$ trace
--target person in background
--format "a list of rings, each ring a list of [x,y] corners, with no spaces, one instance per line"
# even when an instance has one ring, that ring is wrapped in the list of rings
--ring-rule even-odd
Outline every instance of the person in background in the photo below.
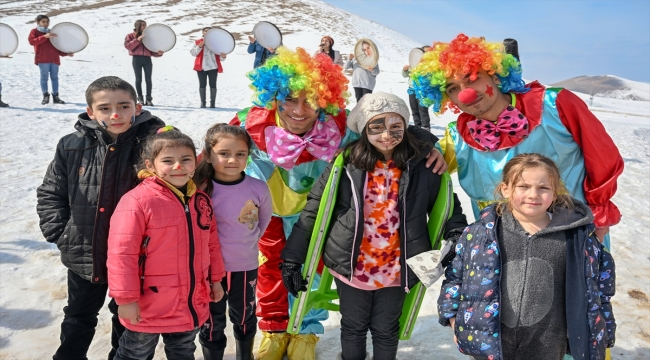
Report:
[[[259,44],[254,37],[248,36],[250,42],[246,51],[250,54],[255,54],[254,67],[255,68],[259,67],[265,63],[267,59],[275,54],[275,49],[271,48],[266,48]]]
[[[2,99],[2,85],[0,81],[0,107],[4,108],[5,107],[9,107],[9,105],[8,104],[3,102]],[[0,56],[0,58],[11,58],[11,56]]]
[[[143,20],[137,20],[134,25],[133,33],[129,33],[125,38],[124,45],[132,57],[132,64],[135,75],[135,82],[138,99],[138,103],[148,106],[154,106],[152,102],[152,71],[153,65],[150,57],[161,57],[163,53],[162,49],[155,52],[151,51],[145,47],[142,41],[144,37],[143,33],[148,24]],[[142,89],[142,72],[144,71],[146,87],[146,102],[144,101]]]
[[[421,127],[425,130],[430,131],[430,120],[429,111],[427,107],[420,105],[418,100],[415,94],[411,91],[412,85],[412,81],[409,76],[410,74],[410,65],[405,65],[402,71],[402,75],[404,78],[408,78],[409,88],[409,103],[415,127]],[[426,52],[431,46],[423,46],[422,50]]]
[[[40,73],[40,83],[43,96],[41,104],[44,105],[48,104],[50,99],[50,93],[48,93],[48,78],[52,80],[52,98],[54,104],[66,104],[59,97],[59,78],[58,76],[61,56],[67,56],[72,57],[73,53],[65,53],[58,50],[51,43],[50,38],[57,37],[57,34],[51,33],[49,28],[50,20],[48,16],[44,15],[38,15],[36,19],[37,27],[31,30],[28,40],[30,45],[34,46],[35,58],[35,64],[39,67]]]
[[[363,68],[355,58],[354,54],[350,54],[348,60],[345,65],[345,69],[353,69],[353,75],[350,83],[355,92],[355,97],[357,102],[366,94],[371,94],[376,84],[376,78],[380,71],[378,63],[375,67]],[[363,44],[364,53],[368,56],[372,56],[372,54],[367,52],[371,50],[370,45],[366,43]]]
[[[334,40],[331,36],[324,36],[321,40],[319,45],[319,49],[317,50],[316,54],[321,53],[325,53],[331,58],[334,63],[343,67],[343,61],[339,51],[333,50]]]
[[[511,38],[508,38],[504,39],[503,44],[504,44],[506,53],[513,55],[521,64],[521,62],[518,49],[518,45],[517,40]]]
[[[195,41],[195,45],[190,51],[191,55],[195,57],[194,69],[197,73],[199,80],[199,89],[201,105],[199,106],[202,108],[206,108],[206,88],[209,78],[210,94],[210,108],[215,108],[215,103],[217,92],[216,84],[218,74],[223,72],[221,61],[226,60],[226,54],[222,53],[218,55],[214,53],[204,46],[204,38]],[[206,27],[202,29],[202,34],[204,37],[211,28],[212,27]]]

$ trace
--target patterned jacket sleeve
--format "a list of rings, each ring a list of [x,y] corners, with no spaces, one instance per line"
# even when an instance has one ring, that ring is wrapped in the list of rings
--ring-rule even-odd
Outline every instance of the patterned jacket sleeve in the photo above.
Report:
[[[450,326],[449,319],[456,316],[460,303],[460,287],[462,287],[464,263],[464,253],[468,245],[467,237],[470,232],[470,227],[466,227],[456,245],[456,255],[449,266],[445,269],[445,278],[442,284],[438,302],[439,323],[444,326]]]
[[[63,143],[61,140],[57,146],[54,158],[48,167],[42,183],[36,190],[37,196],[37,213],[40,219],[39,224],[43,235],[47,242],[56,243],[63,232],[70,218],[70,207],[68,197],[68,177],[66,157]]]
[[[620,221],[621,215],[619,210],[611,200],[617,189],[617,179],[622,173],[624,166],[624,162],[616,146],[602,124],[588,108],[586,104],[574,94],[567,90],[563,90],[558,93],[556,102],[559,116],[562,122],[583,152],[586,175],[583,186],[586,202],[593,212],[595,226],[600,227],[615,225]]]
[[[612,309],[611,301],[611,297],[615,295],[615,280],[616,276],[615,271],[615,264],[612,256],[602,244],[598,243],[600,247],[599,268],[599,283],[601,307],[601,312],[605,318],[607,337],[606,347],[610,348],[614,346],[615,340],[616,323]]]

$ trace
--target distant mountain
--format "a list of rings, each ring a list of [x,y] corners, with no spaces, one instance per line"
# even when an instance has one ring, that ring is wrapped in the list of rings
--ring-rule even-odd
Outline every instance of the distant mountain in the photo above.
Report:
[[[592,94],[596,96],[606,97],[629,100],[646,101],[650,101],[650,83],[640,82],[630,80],[611,75],[604,75],[602,76],[580,76],[558,82],[550,85],[566,88],[570,90],[587,94]]]

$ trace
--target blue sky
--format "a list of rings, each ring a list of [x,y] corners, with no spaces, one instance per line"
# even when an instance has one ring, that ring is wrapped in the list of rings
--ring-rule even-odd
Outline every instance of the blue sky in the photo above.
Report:
[[[381,24],[424,44],[440,41],[448,42],[461,32],[469,36],[484,36],[489,41],[501,41],[508,37],[517,39],[525,78],[530,80],[537,79],[545,83],[551,83],[582,75],[615,75],[632,80],[650,82],[650,0],[613,0],[609,1],[589,0],[530,0],[510,1],[506,0],[478,1],[463,0],[451,1],[429,0],[324,0],[331,5]]]

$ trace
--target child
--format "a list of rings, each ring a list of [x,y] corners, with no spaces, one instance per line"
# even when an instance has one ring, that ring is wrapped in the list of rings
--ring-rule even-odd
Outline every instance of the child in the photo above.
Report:
[[[454,328],[454,340],[461,352],[479,359],[562,359],[569,349],[574,358],[605,359],[605,348],[614,346],[615,324],[610,301],[615,289],[615,271],[613,259],[594,235],[593,214],[586,205],[570,197],[560,179],[560,172],[553,161],[539,154],[518,154],[504,166],[502,181],[494,192],[504,200],[487,207],[480,213],[480,220],[466,228],[456,246],[456,256],[446,271],[438,304],[441,324]]]
[[[121,323],[126,327],[116,354],[115,360],[145,359],[153,353],[161,334],[165,345],[165,353],[169,359],[194,359],[195,338],[200,326],[209,318],[209,301],[219,301],[223,295],[221,280],[225,274],[214,215],[209,197],[197,188],[191,179],[196,169],[196,153],[192,139],[171,126],[166,126],[148,139],[143,151],[140,177],[144,181],[122,197],[112,217],[108,246],[109,296],[115,298]]]
[[[194,69],[197,73],[200,85],[199,89],[201,102],[201,108],[206,108],[206,88],[208,77],[209,79],[210,91],[210,108],[215,108],[215,103],[217,91],[216,84],[218,74],[223,72],[221,61],[226,60],[226,55],[224,52],[217,55],[204,46],[204,39],[202,38],[196,41],[194,46],[190,51],[191,55],[196,57],[194,64]],[[206,26],[202,31],[203,37],[211,28]]]
[[[405,102],[395,95],[378,92],[364,96],[348,116],[347,125],[353,131],[361,134],[361,138],[350,144],[346,149],[345,172],[341,177],[328,237],[322,256],[323,261],[335,278],[336,286],[340,299],[342,360],[361,360],[366,358],[366,335],[369,328],[373,338],[373,357],[377,360],[395,359],[398,346],[399,320],[406,292],[420,281],[406,265],[406,259],[432,249],[427,227],[427,218],[434,205],[440,185],[440,175],[433,173],[425,167],[425,157],[432,146],[420,142],[406,132],[409,110]],[[301,274],[323,190],[329,177],[330,168],[326,169],[312,189],[307,203],[282,252],[282,277],[289,292],[296,296],[298,291],[306,291]],[[454,216],[447,224],[447,238],[460,235],[466,222],[460,206],[455,206]]]
[[[258,274],[258,242],[270,222],[272,214],[271,198],[268,187],[265,182],[244,174],[252,141],[245,129],[225,124],[216,124],[207,130],[202,157],[194,179],[211,197],[219,232],[219,237],[227,275],[222,281],[222,286],[227,292],[220,302],[210,304],[211,317],[201,329],[199,339],[202,345],[204,360],[222,360],[227,341],[224,331],[226,324],[226,304],[229,309],[229,317],[233,325],[238,360],[253,360],[252,352],[257,325],[255,293]]]
[[[134,71],[138,98],[138,102],[147,106],[154,106],[152,102],[152,71],[153,65],[150,57],[162,57],[163,51],[159,50],[156,52],[147,49],[141,41],[144,37],[143,33],[148,24],[143,20],[137,20],[134,25],[133,32],[126,35],[124,45],[132,59],[132,64]],[[144,100],[142,89],[142,72],[144,71],[146,87],[146,103]]]
[[[42,105],[49,104],[48,81],[48,76],[52,82],[52,95],[54,104],[66,104],[59,97],[58,73],[60,64],[60,56],[68,56],[72,57],[73,53],[65,53],[58,50],[51,43],[50,38],[57,37],[57,34],[51,33],[48,27],[50,22],[49,17],[45,15],[38,15],[36,19],[37,27],[30,32],[28,40],[30,45],[34,46],[35,56],[35,64],[39,67],[40,73],[40,83],[43,96]]]
[[[80,114],[74,133],[65,136],[59,141],[54,158],[47,170],[42,185],[37,188],[37,210],[40,220],[41,231],[48,242],[55,243],[61,252],[61,261],[68,269],[68,302],[64,310],[65,317],[61,326],[61,344],[54,356],[55,360],[85,358],[94,334],[98,313],[105,301],[107,289],[106,253],[110,218],[120,198],[136,185],[137,179],[134,167],[141,149],[141,143],[153,128],[164,126],[163,122],[136,104],[136,93],[131,85],[118,77],[109,76],[96,79],[86,89],[87,112]],[[112,300],[108,307],[113,314],[112,348],[109,359],[114,355],[123,329],[117,318],[117,307]]]

